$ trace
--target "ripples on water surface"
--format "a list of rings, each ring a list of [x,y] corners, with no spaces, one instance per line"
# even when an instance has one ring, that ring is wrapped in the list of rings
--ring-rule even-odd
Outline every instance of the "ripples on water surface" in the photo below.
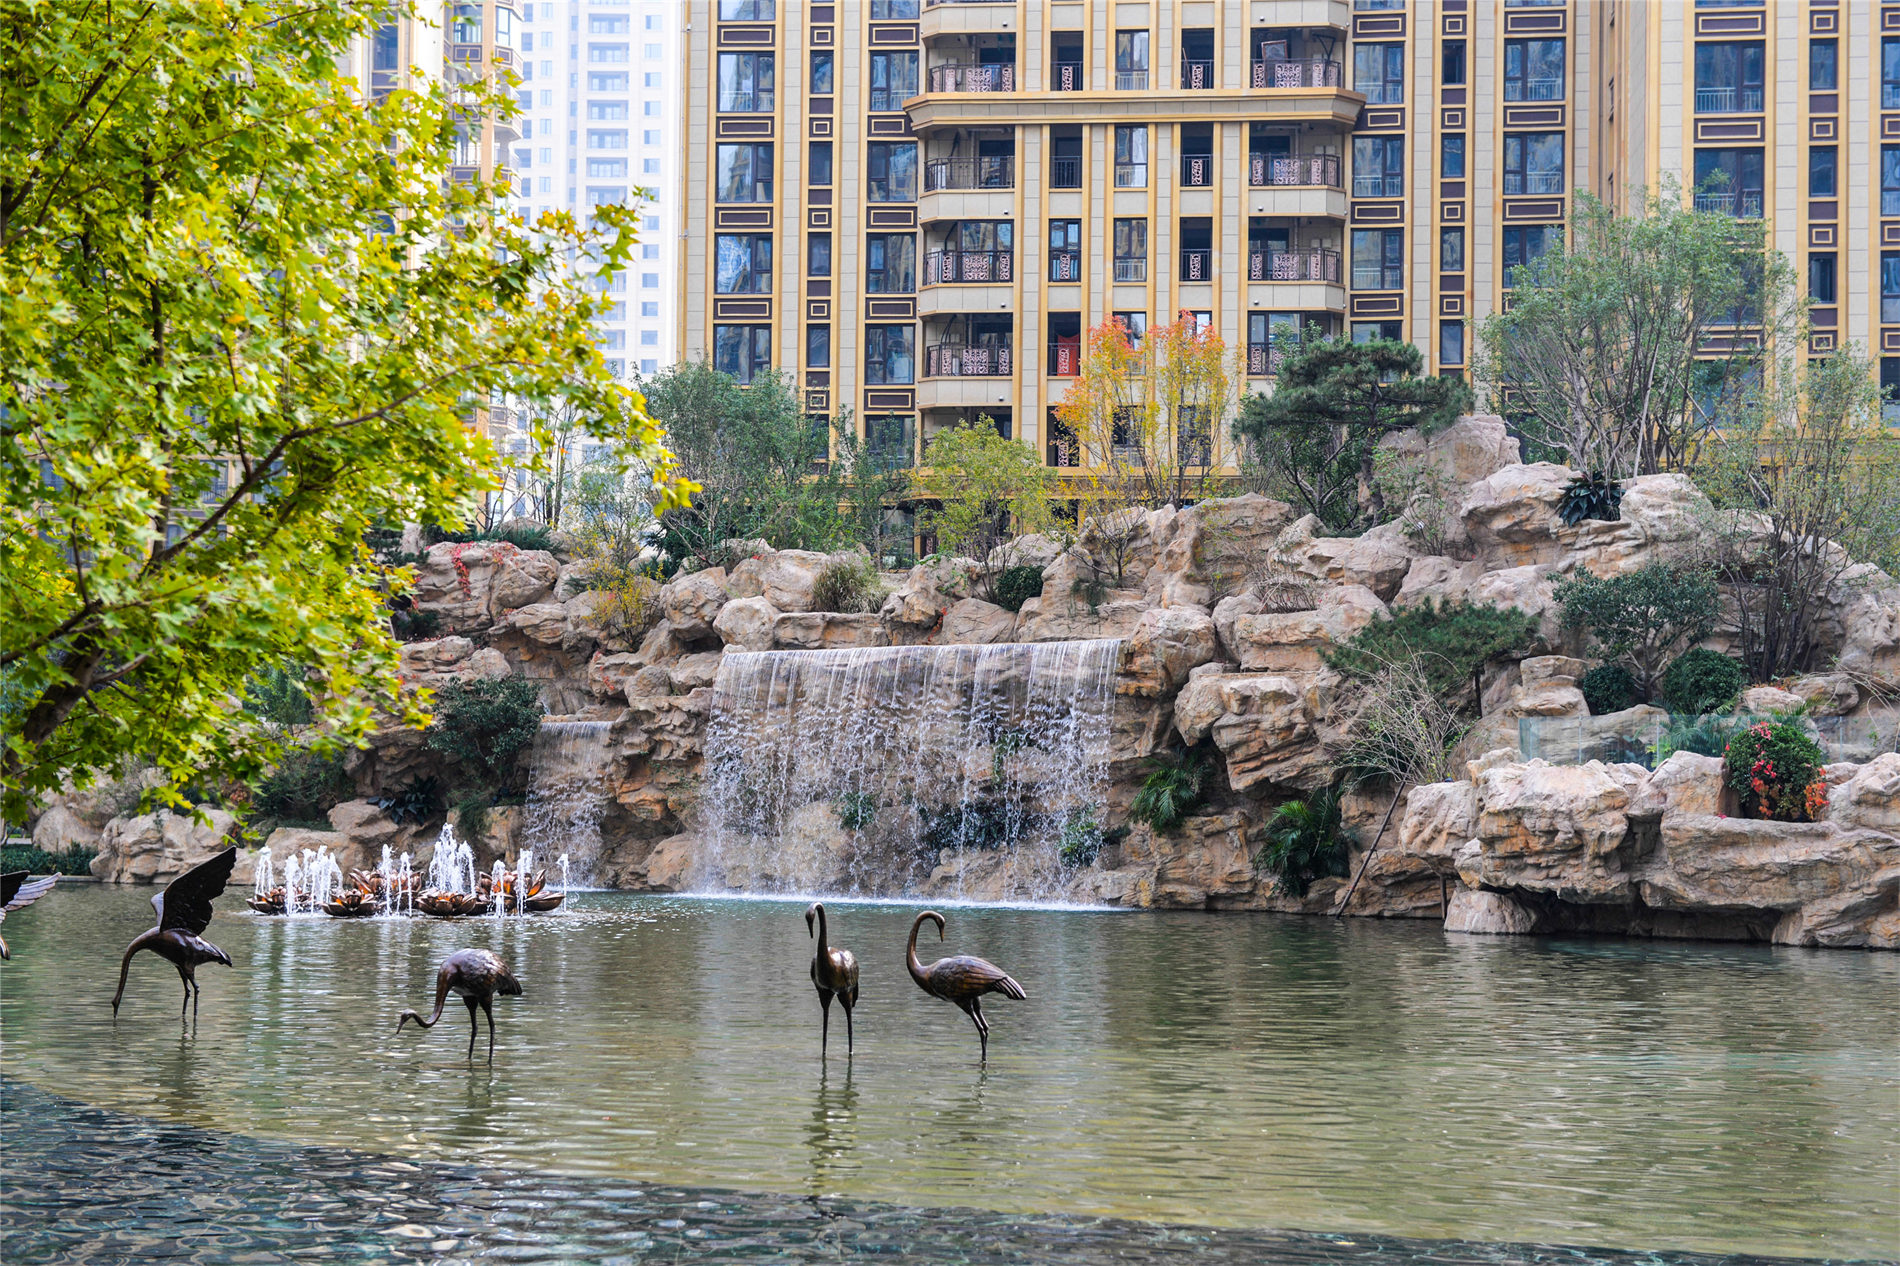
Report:
[[[16,959],[0,971],[5,1074],[107,1109],[256,1136],[426,1160],[644,1184],[1229,1227],[1287,1227],[1416,1237],[1843,1256],[1900,1254],[1900,1055],[1895,1023],[1900,964],[1893,956],[1644,942],[1462,939],[1427,925],[1247,916],[954,909],[944,950],[990,956],[1024,982],[1030,1002],[996,1001],[988,1069],[964,1016],[915,990],[900,961],[911,908],[838,905],[833,935],[864,964],[856,1060],[846,1064],[839,1022],[829,1068],[820,1067],[802,904],[578,895],[562,915],[511,922],[263,920],[227,897],[210,931],[238,968],[208,968],[200,1022],[180,1024],[176,973],[142,955],[116,1025],[107,1006],[123,944],[150,922],[149,891],[67,888],[8,922]],[[525,981],[526,997],[499,1001],[496,1063],[468,1065],[459,1006],[430,1034],[394,1033],[396,1012],[426,1002],[438,959],[463,944],[495,948]]]

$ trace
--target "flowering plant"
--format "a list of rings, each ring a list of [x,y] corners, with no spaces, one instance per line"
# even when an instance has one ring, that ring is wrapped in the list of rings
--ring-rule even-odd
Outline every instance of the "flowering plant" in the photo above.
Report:
[[[1725,749],[1724,770],[1726,784],[1739,795],[1745,817],[1792,822],[1819,820],[1827,811],[1827,786],[1821,769],[1826,754],[1795,722],[1784,720],[1758,722],[1730,740]]]

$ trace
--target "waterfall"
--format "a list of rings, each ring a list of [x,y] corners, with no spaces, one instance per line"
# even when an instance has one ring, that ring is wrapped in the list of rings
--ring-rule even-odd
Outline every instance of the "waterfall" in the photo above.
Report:
[[[989,899],[1046,899],[1059,895],[1064,876],[1063,845],[1098,833],[1106,798],[1112,688],[1122,643],[1108,640],[725,654],[715,682],[701,811],[704,840],[699,885],[710,890],[898,896],[916,892],[939,869],[933,893]]]
[[[608,801],[608,721],[543,721],[531,752],[531,778],[520,847],[547,855],[567,853],[576,882],[586,886],[595,882],[600,846],[600,826]]]

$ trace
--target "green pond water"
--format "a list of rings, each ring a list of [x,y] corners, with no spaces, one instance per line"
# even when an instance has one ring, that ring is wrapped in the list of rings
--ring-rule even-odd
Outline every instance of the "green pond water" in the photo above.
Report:
[[[847,1062],[836,1009],[830,1061],[821,1063],[802,903],[578,894],[560,914],[510,921],[268,919],[226,896],[208,933],[237,966],[204,968],[200,1019],[180,1022],[177,975],[155,956],[141,955],[116,1022],[108,1005],[124,943],[151,923],[150,889],[63,888],[4,925],[16,958],[0,970],[0,1073],[78,1101],[167,1122],[390,1156],[743,1191],[1191,1224],[1678,1250],[1873,1257],[1900,1256],[1900,957],[1654,941],[1460,938],[1429,924],[1262,916],[953,908],[941,949],[926,928],[923,954],[978,952],[1015,974],[1031,999],[993,1002],[987,1067],[967,1019],[909,982],[901,958],[913,905],[834,905],[833,936],[863,964],[856,1056]],[[438,959],[460,946],[492,947],[513,965],[526,996],[498,1001],[495,1063],[465,1061],[466,1015],[455,1003],[435,1032],[394,1031],[399,1010],[426,1007]]]

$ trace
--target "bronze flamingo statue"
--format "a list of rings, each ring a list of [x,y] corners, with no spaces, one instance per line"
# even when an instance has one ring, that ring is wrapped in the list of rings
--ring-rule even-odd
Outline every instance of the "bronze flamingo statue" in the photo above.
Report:
[[[171,962],[177,968],[186,993],[180,1016],[188,1003],[195,1019],[200,988],[195,981],[195,967],[214,962],[231,965],[229,954],[201,938],[213,915],[213,902],[224,891],[236,861],[237,848],[230,847],[171,881],[164,890],[151,899],[159,919],[158,924],[133,940],[124,955],[118,987],[111,1004],[115,1017],[123,996],[131,959],[142,950],[149,950]]]
[[[988,1025],[983,1015],[980,1000],[982,995],[993,992],[1018,1000],[1026,1000],[1027,996],[1021,985],[996,965],[975,956],[956,956],[939,959],[927,967],[922,966],[916,952],[917,931],[926,920],[935,921],[942,940],[945,927],[944,916],[934,911],[925,911],[917,916],[910,931],[907,952],[907,969],[920,988],[927,993],[955,1003],[972,1019],[982,1042],[982,1058],[986,1062]]]
[[[829,1009],[834,996],[842,1004],[847,1023],[847,1054],[852,1055],[854,1041],[852,1012],[859,998],[859,969],[854,955],[849,950],[829,948],[827,937],[826,912],[822,903],[813,902],[805,913],[809,936],[816,920],[816,946],[810,968],[810,975],[821,1003],[821,1059],[828,1045],[828,1027]]]
[[[28,906],[50,891],[57,883],[57,875],[50,875],[28,883],[29,872],[19,871],[0,875],[0,922],[4,922],[7,913]],[[4,939],[0,937],[0,960],[10,960],[10,953]]]
[[[495,1029],[491,1004],[495,996],[520,996],[523,992],[521,985],[498,956],[486,950],[470,948],[456,951],[443,960],[437,974],[434,1012],[426,1020],[413,1010],[404,1010],[399,1019],[398,1032],[412,1019],[422,1028],[432,1028],[441,1018],[448,995],[453,993],[465,1002],[472,1027],[467,1058],[472,1059],[477,1032],[476,1012],[478,1007],[487,1015],[490,1063],[494,1052]]]

